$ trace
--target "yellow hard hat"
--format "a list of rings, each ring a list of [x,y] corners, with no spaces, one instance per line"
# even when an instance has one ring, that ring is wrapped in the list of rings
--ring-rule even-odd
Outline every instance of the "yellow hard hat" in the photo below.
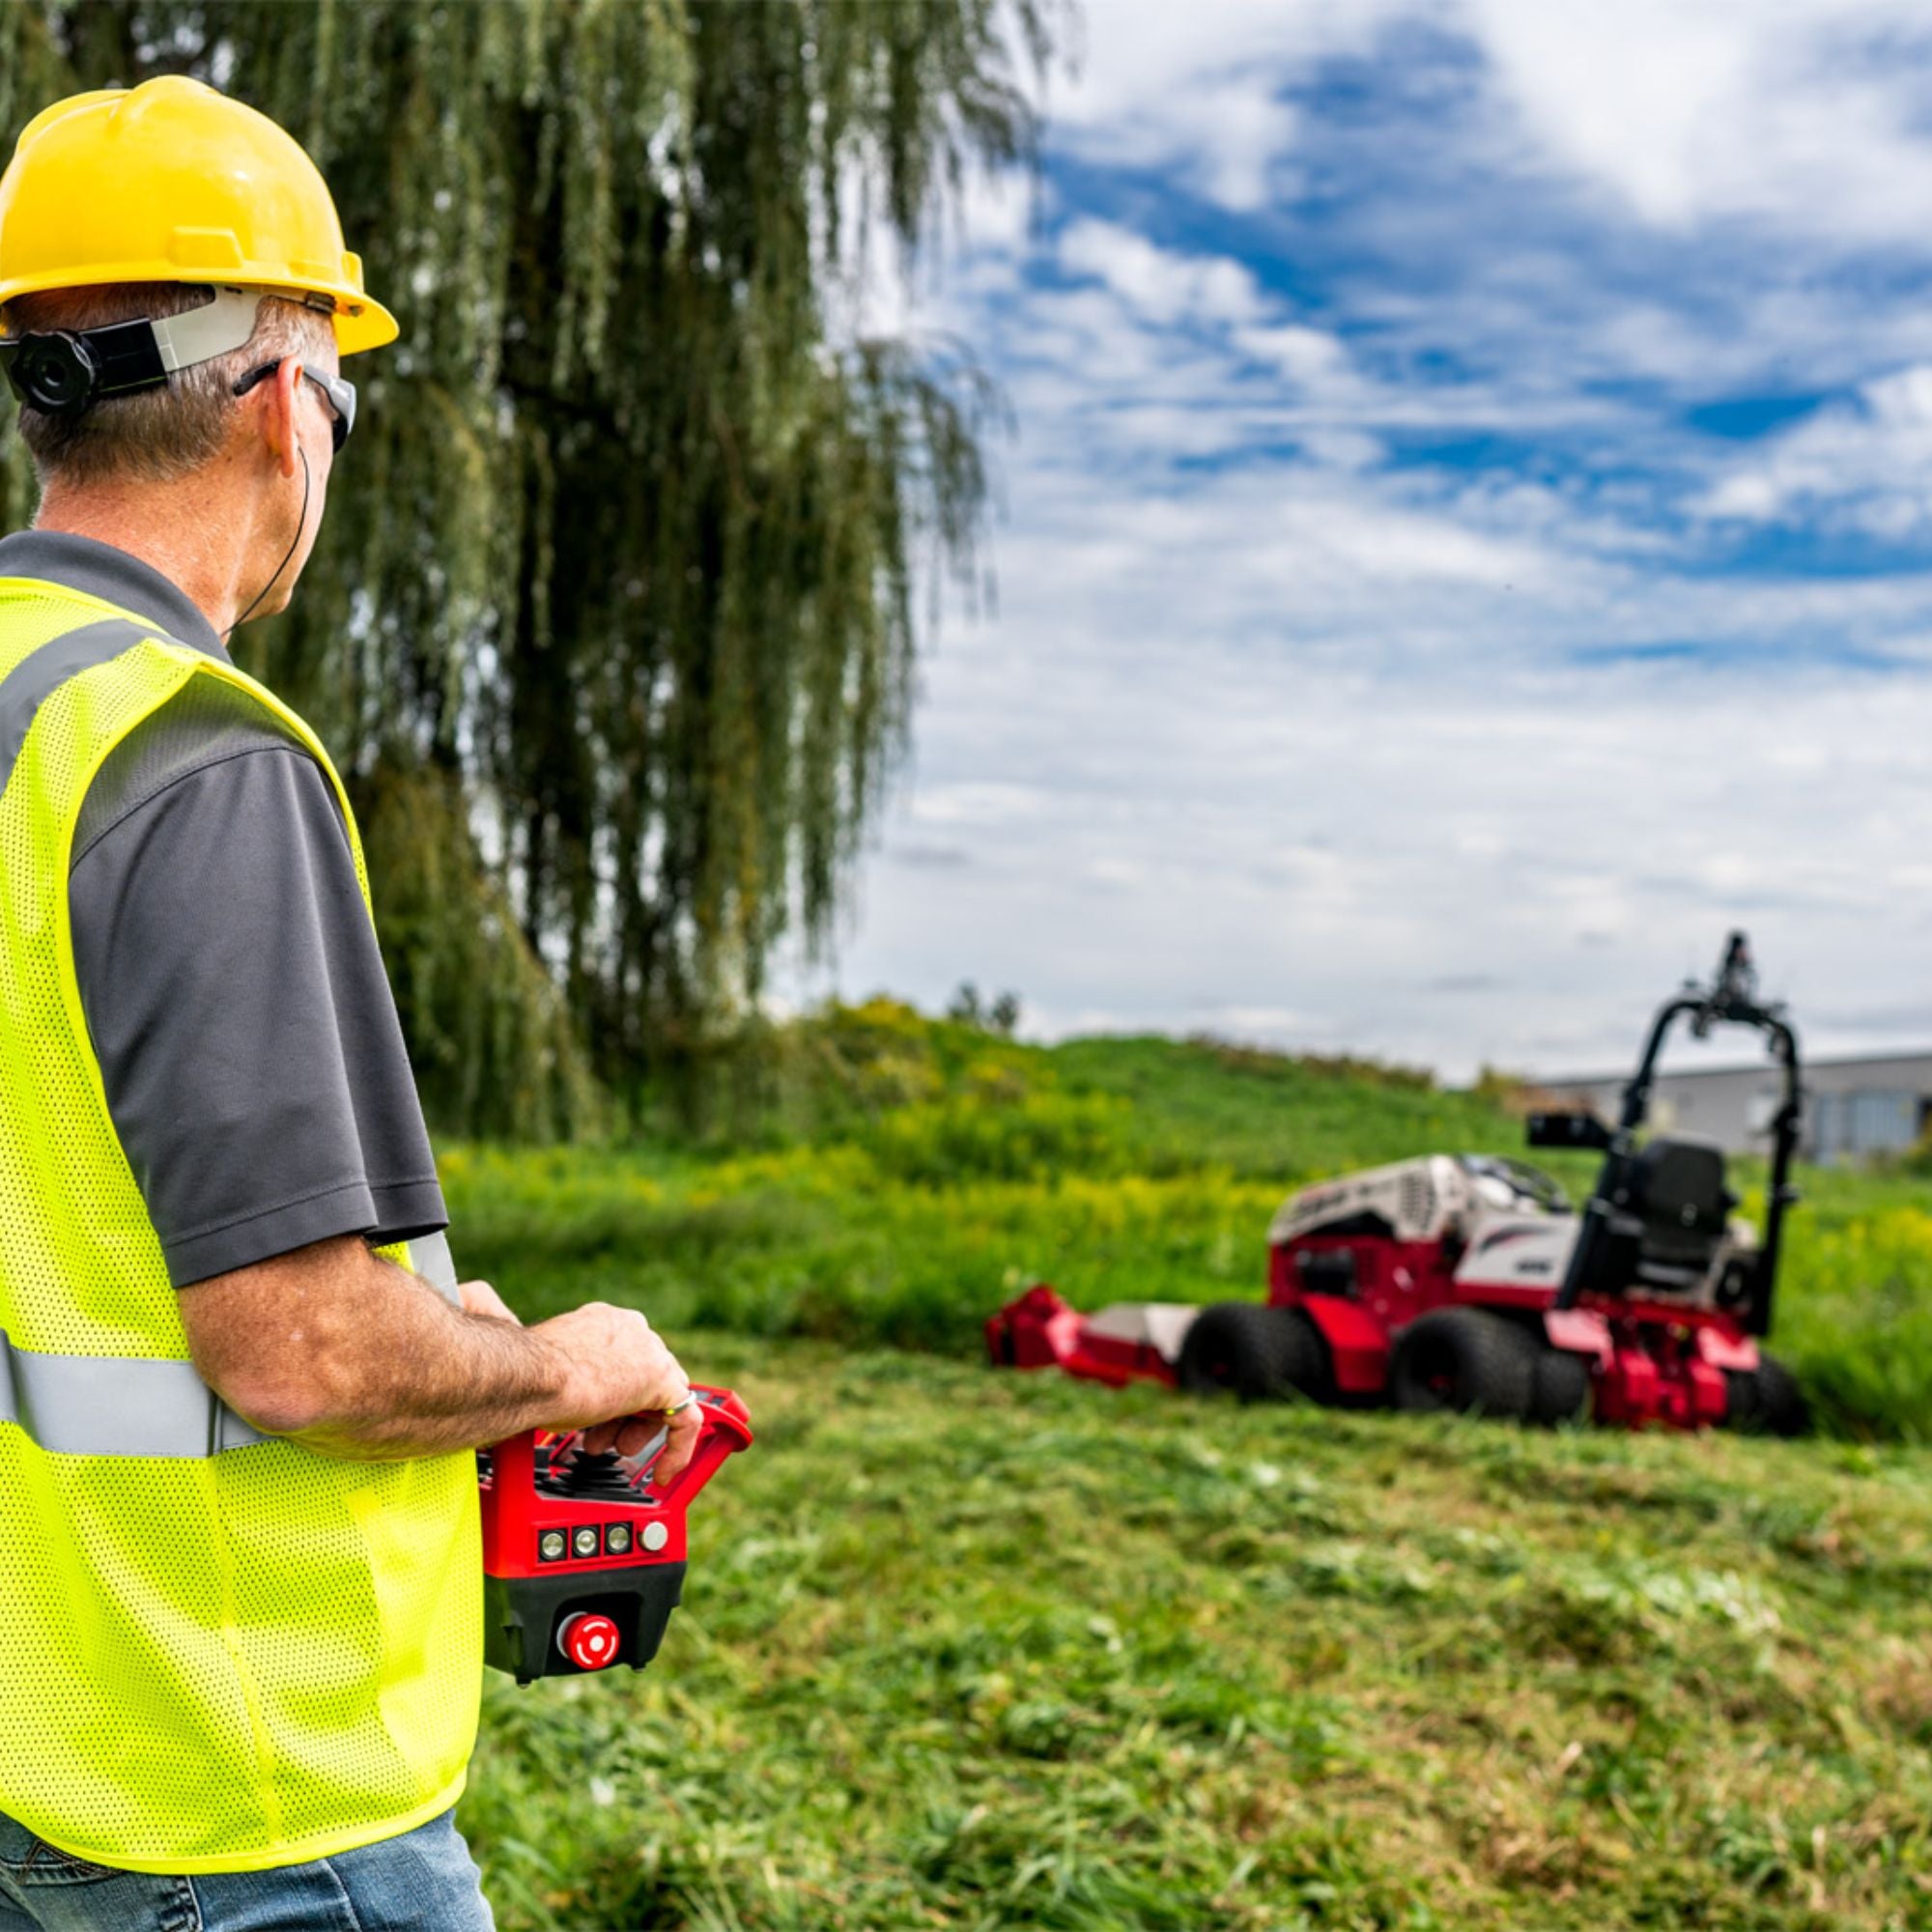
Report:
[[[347,249],[333,200],[316,165],[291,136],[266,116],[190,78],[167,75],[128,89],[83,93],[47,107],[25,128],[0,184],[0,303],[39,291],[106,284],[156,282],[242,286],[330,299],[339,353],[346,355],[392,342],[400,331],[392,314],[363,292],[361,259]]]

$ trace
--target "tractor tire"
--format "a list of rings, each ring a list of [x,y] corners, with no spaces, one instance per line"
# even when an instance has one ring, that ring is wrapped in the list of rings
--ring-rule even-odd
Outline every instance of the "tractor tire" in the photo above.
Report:
[[[1231,1393],[1243,1403],[1283,1399],[1295,1391],[1300,1377],[1312,1373],[1307,1345],[1312,1336],[1291,1311],[1252,1302],[1224,1302],[1207,1307],[1186,1331],[1177,1367],[1179,1386],[1186,1393],[1200,1395]]]
[[[1312,1317],[1301,1307],[1277,1312],[1285,1315],[1293,1336],[1294,1360],[1289,1377],[1295,1392],[1316,1403],[1329,1406],[1339,1399],[1330,1346]]]
[[[1771,1353],[1762,1350],[1756,1371],[1724,1371],[1727,1399],[1726,1426],[1746,1434],[1794,1437],[1804,1435],[1809,1427],[1808,1406],[1790,1371]]]
[[[1390,1366],[1390,1396],[1396,1408],[1411,1412],[1450,1411],[1521,1420],[1529,1415],[1542,1346],[1530,1332],[1482,1308],[1454,1307],[1435,1310],[1407,1325],[1395,1344]]]
[[[1727,1399],[1724,1427],[1742,1434],[1758,1433],[1760,1399],[1758,1379],[1755,1371],[1726,1370],[1722,1371]]]
[[[1586,1356],[1546,1345],[1538,1353],[1533,1371],[1532,1391],[1527,1419],[1538,1426],[1555,1427],[1583,1420],[1589,1409],[1592,1361]]]

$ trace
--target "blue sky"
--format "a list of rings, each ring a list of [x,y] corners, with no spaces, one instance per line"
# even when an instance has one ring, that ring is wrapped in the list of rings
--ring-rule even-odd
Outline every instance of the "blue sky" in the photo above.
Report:
[[[1090,0],[1077,76],[1053,75],[1043,179],[974,185],[938,270],[867,281],[871,321],[970,342],[1010,397],[1019,432],[1001,451],[993,608],[948,614],[925,663],[912,761],[865,861],[835,961],[810,983],[940,1002],[962,978],[1021,993],[1033,1033],[1160,1028],[1422,1061],[1459,1078],[1483,1062],[1548,1072],[1624,1061],[1650,1006],[1742,923],[1816,1050],[1858,1053],[1932,1037],[1932,17],[1908,5],[1458,0],[1458,4]]]

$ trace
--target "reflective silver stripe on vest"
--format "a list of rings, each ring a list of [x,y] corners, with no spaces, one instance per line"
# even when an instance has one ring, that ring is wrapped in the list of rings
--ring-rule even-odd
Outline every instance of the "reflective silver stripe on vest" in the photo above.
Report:
[[[416,1275],[438,1291],[445,1299],[460,1308],[462,1302],[458,1277],[445,1234],[439,1233],[412,1238],[407,1245],[412,1266]]]
[[[43,1449],[58,1453],[133,1457],[204,1457],[270,1440],[227,1406],[200,1377],[192,1362],[51,1353],[19,1348],[0,1329],[0,1426],[14,1421]],[[456,1307],[463,1303],[446,1236],[440,1233],[412,1239],[407,1245],[413,1272]]]
[[[165,634],[127,619],[113,618],[91,623],[54,639],[28,654],[0,681],[0,792],[5,790],[39,708],[67,679],[113,659],[144,640]]]
[[[65,1454],[128,1457],[201,1458],[270,1440],[228,1408],[202,1379],[189,1360],[146,1360],[43,1352],[17,1347],[0,1330],[0,1424],[15,1423],[43,1450]]]

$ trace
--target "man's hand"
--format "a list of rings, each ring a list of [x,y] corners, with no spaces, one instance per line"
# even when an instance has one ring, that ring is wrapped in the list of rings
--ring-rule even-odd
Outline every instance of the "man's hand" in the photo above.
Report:
[[[583,1447],[592,1454],[613,1449],[626,1458],[639,1454],[663,1429],[668,1438],[652,1473],[662,1486],[672,1482],[690,1463],[702,1428],[702,1415],[695,1402],[667,1421],[653,1414],[638,1419],[621,1406],[626,1389],[640,1388],[644,1393],[630,1403],[630,1409],[664,1409],[688,1395],[689,1381],[673,1356],[640,1313],[594,1302],[538,1326],[548,1342],[561,1342],[571,1359],[572,1373],[582,1378],[582,1387],[568,1392],[597,1411],[597,1419],[584,1429]],[[463,1308],[469,1315],[518,1325],[518,1319],[487,1282],[475,1281],[460,1284]]]
[[[613,1448],[622,1456],[637,1455],[663,1426],[669,1438],[653,1471],[654,1481],[668,1485],[689,1464],[702,1427],[702,1413],[694,1402],[666,1423],[661,1413],[690,1396],[690,1380],[676,1359],[641,1313],[595,1301],[539,1324],[530,1332],[551,1344],[566,1363],[568,1379],[556,1418],[545,1425],[554,1429],[582,1428],[584,1449],[593,1453]]]

